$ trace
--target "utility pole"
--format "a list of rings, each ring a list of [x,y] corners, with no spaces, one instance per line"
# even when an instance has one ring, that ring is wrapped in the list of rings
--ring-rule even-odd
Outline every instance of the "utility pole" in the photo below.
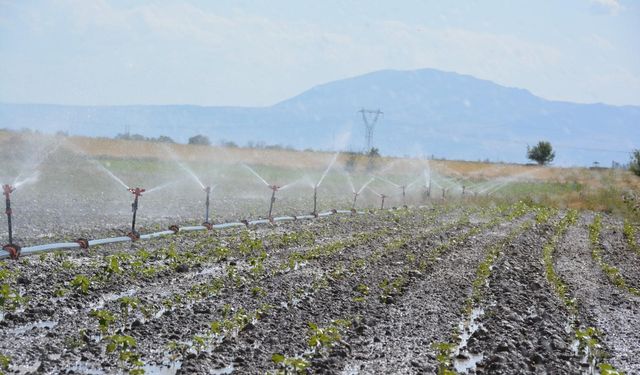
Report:
[[[359,112],[362,116],[363,121],[365,128],[365,138],[366,152],[370,151],[372,147],[372,143],[373,133],[376,124],[381,115],[383,117],[383,112],[379,109],[375,110],[371,110],[362,108]]]

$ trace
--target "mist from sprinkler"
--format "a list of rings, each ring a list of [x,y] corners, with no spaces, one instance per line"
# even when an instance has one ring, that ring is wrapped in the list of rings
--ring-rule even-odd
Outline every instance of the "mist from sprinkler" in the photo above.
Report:
[[[333,157],[332,159],[318,181],[315,185],[311,184],[313,189],[313,208],[312,215],[317,216],[318,212],[317,211],[317,193],[318,189],[333,166],[337,159],[339,155],[338,151]]]
[[[269,208],[267,216],[268,219],[271,220],[273,219],[272,214],[274,204],[276,200],[276,196],[275,195],[277,191],[285,189],[293,185],[295,183],[288,184],[281,187],[274,184],[270,184],[261,176],[254,170],[246,164],[241,164],[262,182],[270,189],[273,191],[271,195]]]
[[[352,188],[353,197],[352,206],[352,211],[356,210],[355,209],[358,196],[363,192],[365,188],[367,188],[369,184],[373,182],[375,179],[375,177],[371,177],[366,183],[361,186],[359,190],[356,191],[352,181],[350,175],[347,174],[348,179],[350,184]]]

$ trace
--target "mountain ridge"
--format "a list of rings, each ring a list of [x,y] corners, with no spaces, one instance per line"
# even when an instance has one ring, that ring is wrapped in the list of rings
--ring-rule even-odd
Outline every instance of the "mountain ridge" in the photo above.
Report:
[[[373,143],[386,155],[433,155],[455,159],[525,162],[526,144],[533,144],[542,138],[557,146],[558,165],[589,165],[596,160],[604,165],[614,160],[625,163],[629,158],[623,152],[639,147],[640,106],[617,106],[600,103],[582,104],[541,98],[524,89],[504,86],[468,75],[425,68],[408,71],[387,69],[317,85],[297,95],[266,107],[204,106],[184,104],[162,105],[71,106],[54,104],[0,103],[0,128],[18,129],[29,128],[48,132],[67,131],[72,134],[111,137],[128,129],[147,136],[167,135],[182,142],[194,134],[204,134],[215,140],[230,140],[240,144],[259,141],[296,147],[323,149],[336,148],[356,150],[362,149],[363,125],[358,111],[362,108],[381,109],[385,114],[376,127]],[[351,142],[340,143],[349,133]],[[609,149],[613,152],[593,152],[597,149]]]

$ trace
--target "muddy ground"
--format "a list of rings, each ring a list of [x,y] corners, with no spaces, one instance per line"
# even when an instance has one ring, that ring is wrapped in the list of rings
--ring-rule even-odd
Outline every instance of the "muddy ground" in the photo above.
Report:
[[[582,213],[562,231],[565,213],[518,205],[502,207],[446,205],[378,212],[362,215],[344,215],[258,227],[178,234],[153,240],[0,261],[0,283],[4,286],[0,324],[0,365],[5,373],[148,373],[153,374],[196,373],[208,374],[253,373],[423,374],[447,370],[462,373],[495,374],[547,373],[586,374],[605,364],[627,373],[640,373],[639,298],[612,284],[592,257],[588,228],[594,214]],[[622,221],[605,215],[600,240],[607,261],[615,264],[631,286],[639,277],[635,255],[621,238]],[[566,287],[567,299],[563,299],[548,277],[542,250],[549,243],[555,244],[552,260],[553,268]],[[597,348],[586,350],[575,335],[589,327],[597,329]]]

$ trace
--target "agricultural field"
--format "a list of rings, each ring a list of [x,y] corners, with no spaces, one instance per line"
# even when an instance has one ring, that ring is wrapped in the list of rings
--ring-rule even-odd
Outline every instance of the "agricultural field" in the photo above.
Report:
[[[267,218],[271,195],[275,194],[272,217],[308,214],[313,211],[313,192],[317,190],[317,211],[327,216],[191,232],[181,231],[150,239],[39,253],[0,261],[0,373],[262,374],[266,373],[411,374],[515,374],[530,373],[595,374],[640,373],[640,247],[637,178],[624,171],[555,168],[382,158],[370,169],[363,160],[348,169],[345,155],[233,149],[175,147],[168,149],[155,145],[97,140],[46,138],[35,141],[0,133],[2,176],[18,187],[11,195],[14,241],[24,247],[49,243],[122,236],[130,231],[132,195],[125,188],[147,186],[140,199],[137,230],[142,234],[166,229],[167,225],[199,225],[205,218],[204,186],[212,186],[211,223]],[[9,143],[21,151],[8,153]],[[2,220],[1,238],[8,236]]]

